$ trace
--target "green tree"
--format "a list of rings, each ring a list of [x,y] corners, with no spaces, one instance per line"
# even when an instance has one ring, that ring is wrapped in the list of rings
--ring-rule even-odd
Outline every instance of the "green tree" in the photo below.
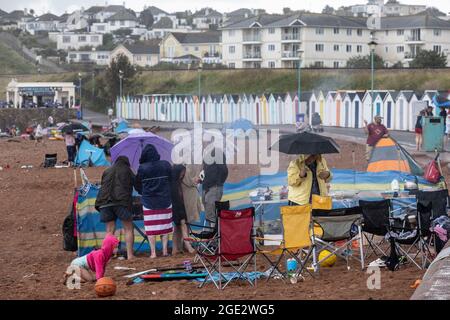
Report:
[[[102,46],[97,49],[100,50],[105,50],[109,51],[113,49],[115,46],[113,39],[114,39],[113,35],[111,33],[107,33],[103,35],[103,41]]]
[[[146,9],[142,11],[139,17],[139,22],[144,25],[148,28],[152,27],[152,26],[154,22],[154,18],[152,14],[150,9]]]
[[[347,68],[363,68],[370,69],[371,67],[371,54],[364,56],[359,55],[351,58],[347,61]],[[379,55],[375,54],[374,57],[374,65],[376,69],[384,68],[385,66],[384,60]]]
[[[446,67],[447,63],[447,56],[443,53],[439,53],[435,51],[431,50],[420,50],[417,54],[413,61],[410,63],[410,67],[415,68],[441,68]]]
[[[111,62],[105,73],[105,78],[108,81],[105,81],[106,87],[104,93],[108,100],[114,103],[117,97],[120,93],[120,81],[119,72],[121,71],[123,75],[122,84],[123,94],[133,94],[135,90],[135,78],[138,72],[137,68],[132,65],[126,55],[121,54],[114,58]]]
[[[323,14],[334,14],[335,10],[334,8],[328,5],[327,5],[323,8],[322,13]]]

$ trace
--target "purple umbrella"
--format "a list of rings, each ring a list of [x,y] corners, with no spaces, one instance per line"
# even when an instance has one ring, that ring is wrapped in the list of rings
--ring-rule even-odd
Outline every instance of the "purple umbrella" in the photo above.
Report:
[[[166,160],[171,162],[171,155],[173,144],[169,141],[159,136],[149,132],[147,133],[131,134],[116,144],[111,148],[111,159],[113,163],[120,156],[125,156],[129,159],[132,169],[136,172],[139,166],[139,160],[141,156],[142,151],[145,145],[150,144],[154,145],[161,157],[161,160]]]

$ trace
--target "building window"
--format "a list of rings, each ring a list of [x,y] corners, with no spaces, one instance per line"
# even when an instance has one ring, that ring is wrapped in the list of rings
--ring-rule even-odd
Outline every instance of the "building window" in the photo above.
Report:
[[[347,34],[348,36],[352,36],[352,29],[347,29]]]
[[[323,68],[324,66],[324,62],[322,61],[315,61],[314,63],[314,67],[319,68]]]
[[[275,32],[275,28],[269,28],[268,31],[269,34],[274,34]]]
[[[275,61],[269,61],[268,64],[269,68],[275,68]]]
[[[77,54],[70,54],[69,57],[71,59],[76,59],[77,58]]]
[[[442,49],[441,45],[434,45],[433,47],[433,51],[435,51],[435,52],[440,54],[442,50]]]
[[[141,61],[141,56],[139,55],[136,56],[136,61]]]
[[[403,53],[404,51],[404,46],[398,46],[397,49],[397,53]]]
[[[361,29],[357,29],[357,34],[358,36],[362,36],[363,34],[363,30]]]
[[[229,30],[228,33],[229,37],[234,37],[235,34],[235,30]]]
[[[99,42],[99,36],[91,36],[91,42]]]
[[[318,35],[323,35],[324,33],[324,28],[316,28],[315,33]]]
[[[363,48],[362,45],[357,45],[357,53],[362,53]]]
[[[403,36],[404,34],[404,30],[402,29],[398,30],[397,31],[397,36]]]
[[[389,49],[386,45],[385,50],[385,52],[388,53]]]
[[[339,45],[336,45],[336,43],[333,47],[335,52],[338,52],[339,50]]]
[[[271,51],[275,51],[275,45],[271,44],[269,45],[268,46],[268,50]]]
[[[63,36],[63,43],[70,43],[71,41],[71,37],[69,36]]]
[[[235,67],[235,63],[229,63],[228,66],[229,68],[234,69]]]
[[[113,26],[115,26],[115,21],[110,21],[110,25]]]
[[[441,36],[441,29],[434,29],[433,32],[434,36]]]
[[[120,26],[125,26],[125,21],[120,21]]]
[[[199,47],[197,45],[194,50],[197,51],[199,51]]]
[[[184,51],[187,52],[189,51],[189,48],[188,47],[184,47]]]
[[[334,30],[334,34],[339,34],[340,33],[340,29],[338,28],[334,28],[333,32]]]
[[[352,46],[351,45],[347,45],[346,48],[346,52],[351,53],[352,51]]]
[[[234,54],[235,52],[235,46],[229,46],[229,52],[230,54]]]
[[[333,64],[334,68],[339,68],[339,62],[337,61],[336,60]]]
[[[151,62],[151,57],[149,54],[147,57],[147,61],[150,62]]]
[[[315,47],[316,51],[319,52],[323,52],[324,50],[324,44],[316,44]]]
[[[386,30],[385,33],[386,36],[389,36],[389,30]]]
[[[105,31],[105,26],[103,25],[99,26],[97,26],[97,31]]]
[[[86,42],[86,36],[78,36],[78,41],[81,42]]]

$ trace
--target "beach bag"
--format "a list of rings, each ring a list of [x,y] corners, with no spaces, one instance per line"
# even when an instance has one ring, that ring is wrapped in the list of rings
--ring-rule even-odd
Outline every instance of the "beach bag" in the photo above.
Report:
[[[390,245],[391,249],[390,254],[388,258],[385,263],[387,268],[391,271],[395,271],[398,270],[400,261],[397,253],[397,249],[396,247],[395,240],[392,236],[389,240],[390,240]]]
[[[327,210],[331,210],[332,208],[332,198],[328,196],[322,196],[313,194],[312,197],[312,209]]]
[[[77,246],[77,238],[74,233],[75,221],[74,217],[73,204],[70,212],[66,217],[64,220],[62,229],[63,239],[63,249],[66,251],[77,251],[78,247]]]
[[[436,159],[433,160],[432,159],[426,167],[425,166],[424,174],[424,178],[428,181],[432,183],[438,183],[441,177],[441,174],[438,167]]]

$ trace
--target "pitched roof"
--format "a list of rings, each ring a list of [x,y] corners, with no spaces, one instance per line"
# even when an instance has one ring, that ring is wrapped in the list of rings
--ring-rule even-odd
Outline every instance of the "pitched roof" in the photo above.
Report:
[[[398,91],[389,91],[389,92],[391,96],[394,101],[397,100],[398,95],[399,97],[400,92]]]
[[[334,27],[357,28],[366,28],[366,23],[364,19],[350,17],[313,13],[298,13],[289,15],[269,14],[265,14],[252,17],[233,23],[228,24],[222,29],[233,29],[248,28],[255,23],[257,23],[263,27],[287,27],[297,22],[303,25],[314,27]]]
[[[201,60],[200,58],[191,54],[186,54],[188,55],[185,55],[173,58],[173,59],[186,60],[184,59],[197,60]]]
[[[160,14],[164,14],[168,15],[168,13],[159,8],[154,6],[149,6],[151,7],[147,7],[146,10],[150,10],[150,11],[153,16]]]
[[[410,102],[412,98],[415,94],[414,91],[410,90],[404,90],[400,91],[400,94],[404,94],[403,95],[406,99],[409,103]]]
[[[7,14],[2,17],[5,20],[20,20],[21,18],[28,17],[32,18],[32,15],[27,13],[26,15],[23,10],[14,10]]]
[[[230,12],[226,14],[229,17],[234,17],[239,16],[239,17],[247,15],[249,16],[252,15],[252,11],[250,9],[246,8],[241,8]]]
[[[3,15],[7,15],[7,12],[1,9],[0,10],[0,17],[5,16]]]
[[[34,21],[60,21],[60,17],[57,16],[53,14],[49,13],[47,13],[35,18]]]
[[[84,11],[84,13],[91,14],[95,14],[103,10],[106,7],[100,6],[91,6],[91,7]]]
[[[70,14],[66,13],[64,14],[59,17],[59,21],[60,21],[62,22],[67,20],[69,16],[69,15]]]
[[[152,29],[172,29],[173,27],[173,20],[168,17],[161,17],[158,22],[155,23],[152,27]]]
[[[107,12],[114,12],[116,13],[127,9],[124,6],[120,5],[110,5],[106,7],[104,7],[102,11]]]
[[[137,21],[137,19],[135,15],[129,10],[123,10],[116,13],[110,17],[104,20],[107,21]]]
[[[219,12],[213,9],[209,8],[202,8],[202,9],[194,13],[193,16],[194,18],[201,17],[222,16],[223,15]],[[209,11],[208,12],[208,13],[205,12]]]
[[[356,96],[356,92],[347,92],[347,94],[349,97],[352,102]]]
[[[150,41],[148,42],[142,43],[126,44],[122,44],[123,46],[133,54],[159,54],[160,50],[159,45],[159,43],[155,41]]]
[[[381,18],[381,29],[397,29],[420,28],[431,28],[450,29],[450,22],[429,14],[418,14],[418,15],[386,17]]]
[[[183,43],[219,43],[221,38],[221,32],[217,31],[210,31],[206,32],[186,33],[176,33],[178,32],[171,33],[177,40],[178,42]]]

